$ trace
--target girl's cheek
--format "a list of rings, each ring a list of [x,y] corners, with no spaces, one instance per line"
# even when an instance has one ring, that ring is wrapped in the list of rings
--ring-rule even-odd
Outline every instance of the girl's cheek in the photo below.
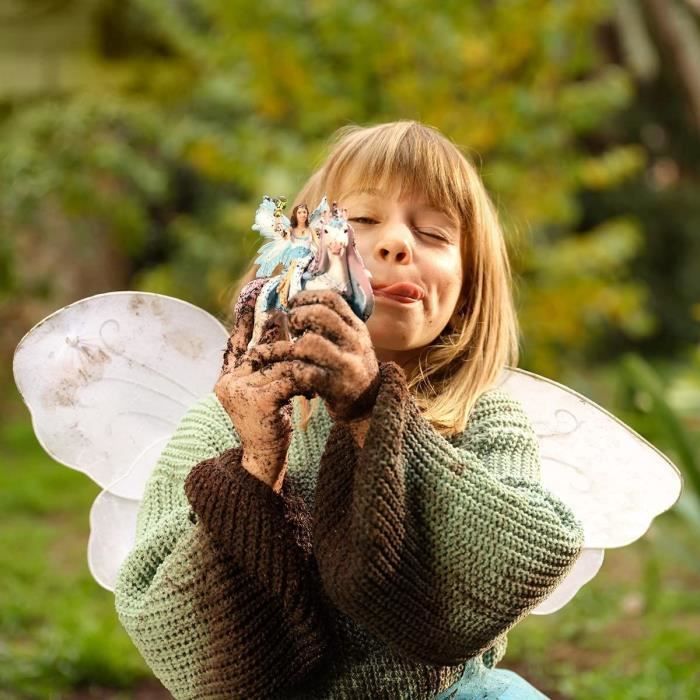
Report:
[[[439,305],[435,310],[436,315],[441,315],[443,312],[450,316],[458,300],[462,285],[462,268],[461,259],[457,256],[449,256],[442,259],[441,264],[437,266],[435,270],[431,271],[431,275],[434,275],[433,279],[438,280],[438,299],[432,300]]]
[[[461,258],[457,255],[453,255],[438,256],[434,257],[435,265],[434,273],[437,279],[444,280],[445,284],[450,286],[454,285],[461,286],[462,278],[462,265]]]

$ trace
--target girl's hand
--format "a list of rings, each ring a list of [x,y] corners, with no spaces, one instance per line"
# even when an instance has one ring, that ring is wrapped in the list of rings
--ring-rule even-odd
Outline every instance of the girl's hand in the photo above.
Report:
[[[299,336],[293,344],[293,357],[308,364],[305,374],[305,385],[313,388],[324,400],[330,414],[335,420],[356,421],[368,417],[377,397],[380,381],[379,367],[367,326],[356,316],[344,298],[335,290],[302,290],[296,294],[288,304],[288,322],[291,335]]]
[[[286,468],[286,459],[292,433],[291,396],[304,393],[304,387],[299,387],[292,369],[295,364],[292,357],[293,343],[281,339],[286,337],[284,313],[273,315],[264,325],[259,344],[246,351],[253,332],[255,302],[265,279],[255,279],[242,290],[236,308],[235,326],[227,346],[222,373],[214,388],[217,397],[230,417],[239,437],[243,449],[242,466],[279,492]],[[276,359],[264,359],[272,343],[279,353]]]

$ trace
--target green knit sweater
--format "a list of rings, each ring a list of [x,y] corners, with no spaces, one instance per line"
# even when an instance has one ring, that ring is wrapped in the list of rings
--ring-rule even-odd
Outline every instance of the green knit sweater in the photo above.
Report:
[[[163,452],[148,483],[138,520],[136,545],[121,568],[114,596],[119,619],[150,667],[176,698],[327,698],[431,698],[458,680],[468,658],[492,667],[504,654],[506,632],[554,588],[573,564],[582,546],[582,529],[570,510],[539,484],[539,443],[519,403],[498,389],[485,392],[476,403],[465,431],[448,439],[437,433],[422,417],[397,364],[381,363],[381,385],[363,448],[359,447],[344,424],[333,424],[322,403],[305,431],[299,425],[299,406],[295,403],[288,471],[279,494],[242,468],[240,443],[229,418],[212,392],[190,409]]]

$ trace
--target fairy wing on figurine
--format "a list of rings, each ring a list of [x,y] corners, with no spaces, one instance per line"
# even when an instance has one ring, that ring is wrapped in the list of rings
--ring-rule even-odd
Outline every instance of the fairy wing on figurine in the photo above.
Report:
[[[290,220],[283,213],[286,202],[286,198],[273,198],[266,195],[257,209],[252,229],[257,231],[268,240],[259,250],[255,264],[260,266],[257,273],[257,277],[265,277],[270,275],[279,264],[287,265],[289,262],[287,254],[292,245],[289,235],[291,224]]]
[[[320,231],[322,225],[330,219],[331,214],[331,210],[325,195],[319,204],[310,215],[309,220],[309,224],[318,231]]]

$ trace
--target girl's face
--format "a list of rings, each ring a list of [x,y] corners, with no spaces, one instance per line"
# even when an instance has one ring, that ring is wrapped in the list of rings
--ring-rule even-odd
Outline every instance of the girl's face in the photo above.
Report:
[[[405,368],[413,366],[422,348],[432,343],[447,324],[457,304],[462,284],[462,267],[459,224],[444,212],[431,208],[418,194],[400,199],[396,192],[368,191],[354,191],[343,195],[342,203],[348,210],[348,218],[355,233],[355,242],[365,266],[370,271],[373,288],[407,282],[422,288],[422,298],[406,304],[376,293],[373,313],[366,323],[379,361],[393,360]]]
[[[308,216],[308,211],[303,207],[299,207],[296,212],[297,222],[298,224],[302,225],[306,223]]]

